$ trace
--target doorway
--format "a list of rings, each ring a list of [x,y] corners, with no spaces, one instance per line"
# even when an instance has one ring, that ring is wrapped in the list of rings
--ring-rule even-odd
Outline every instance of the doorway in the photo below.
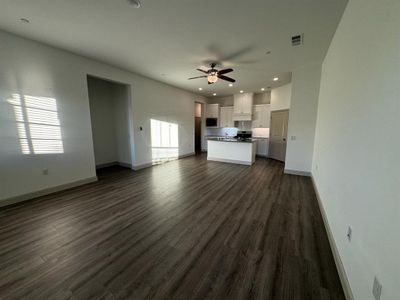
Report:
[[[202,137],[201,139],[202,133],[202,104],[200,103],[195,102],[195,125],[195,153],[197,154],[201,154],[202,150]]]
[[[269,151],[269,157],[280,161],[285,162],[286,151],[287,143],[287,130],[288,126],[289,110],[280,110],[278,111],[272,111],[271,114],[270,132]]]
[[[128,85],[99,78],[91,76],[87,76],[88,90],[92,130],[93,144],[96,169],[99,169],[116,165],[132,168],[131,142],[130,113],[130,104],[131,100],[130,93],[130,86]]]

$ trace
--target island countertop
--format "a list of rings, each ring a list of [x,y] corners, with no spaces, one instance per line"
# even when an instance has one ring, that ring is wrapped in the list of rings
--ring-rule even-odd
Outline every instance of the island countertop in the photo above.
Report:
[[[206,139],[210,141],[225,142],[243,143],[254,143],[258,141],[255,139],[247,139],[243,140],[234,138],[216,137],[210,137]]]

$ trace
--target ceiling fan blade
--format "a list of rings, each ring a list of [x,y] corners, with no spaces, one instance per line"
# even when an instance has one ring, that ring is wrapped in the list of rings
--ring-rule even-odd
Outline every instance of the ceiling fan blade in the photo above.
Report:
[[[233,83],[237,81],[229,77],[222,75],[217,74],[219,75],[217,75],[218,77],[219,78],[226,81],[232,82]]]
[[[201,78],[205,78],[208,76],[198,76],[196,77],[188,78],[188,80],[196,79]]]
[[[218,75],[226,74],[235,71],[231,68],[226,68],[228,69],[225,69],[218,71]]]
[[[195,70],[197,70],[206,74],[208,74],[208,71],[206,71],[198,68]]]

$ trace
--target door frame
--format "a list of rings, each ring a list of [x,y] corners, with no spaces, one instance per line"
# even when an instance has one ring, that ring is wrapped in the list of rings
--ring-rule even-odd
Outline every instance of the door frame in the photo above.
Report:
[[[269,143],[269,149],[271,149],[270,145],[271,143],[271,131],[272,125],[271,127],[272,121],[272,115],[273,113],[282,112],[287,112],[288,114],[288,119],[286,131],[287,135],[288,133],[288,126],[290,115],[290,109],[288,108],[286,109],[282,109],[270,111],[270,121],[269,126],[270,130]],[[287,142],[287,136],[285,142],[286,142],[285,153],[285,160],[281,162],[286,162]],[[268,152],[268,157],[272,159],[277,160],[275,159],[270,157]],[[280,161],[279,159],[278,161]]]
[[[86,73],[85,79],[86,88],[88,103],[90,102],[89,91],[89,85],[88,81],[90,77],[97,79],[124,86],[127,90],[127,102],[128,118],[128,122],[129,144],[130,164],[126,165],[127,164],[120,164],[124,166],[133,170],[134,170],[134,161],[135,157],[134,136],[133,110],[133,91],[132,93],[133,88],[131,83],[116,80],[101,76],[91,73]],[[91,121],[90,126],[91,133],[93,154],[93,158],[95,159],[94,146],[93,135],[93,131]],[[92,113],[89,108],[90,115]],[[96,164],[95,167],[96,170]],[[91,120],[91,115],[90,118]]]
[[[200,127],[200,153],[203,152],[203,141],[205,122],[205,110],[206,108],[203,102],[195,101],[194,100],[195,109],[197,104],[200,105],[200,117],[196,117],[196,112],[195,110],[193,124],[194,124],[194,130],[193,134],[194,138],[194,153],[197,154],[196,151],[196,118],[200,118],[201,122]]]

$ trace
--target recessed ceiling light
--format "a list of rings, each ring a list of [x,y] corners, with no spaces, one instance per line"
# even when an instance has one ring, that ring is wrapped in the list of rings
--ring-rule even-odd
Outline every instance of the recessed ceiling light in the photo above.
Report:
[[[240,93],[243,93],[245,91],[241,90],[240,89]]]
[[[265,91],[265,88],[261,88],[261,91]]]
[[[199,89],[198,87],[199,91],[200,91],[204,90],[200,87]]]
[[[278,81],[279,79],[280,78],[277,77],[273,78],[273,81]]]
[[[141,3],[140,0],[127,0],[129,4],[130,4],[134,7],[136,8],[140,8],[141,7]]]
[[[214,93],[213,92],[213,96],[216,96],[218,94]]]
[[[31,22],[29,20],[25,18],[21,18],[20,21],[27,24]]]
[[[229,87],[232,87],[234,85],[231,83],[230,82]]]

